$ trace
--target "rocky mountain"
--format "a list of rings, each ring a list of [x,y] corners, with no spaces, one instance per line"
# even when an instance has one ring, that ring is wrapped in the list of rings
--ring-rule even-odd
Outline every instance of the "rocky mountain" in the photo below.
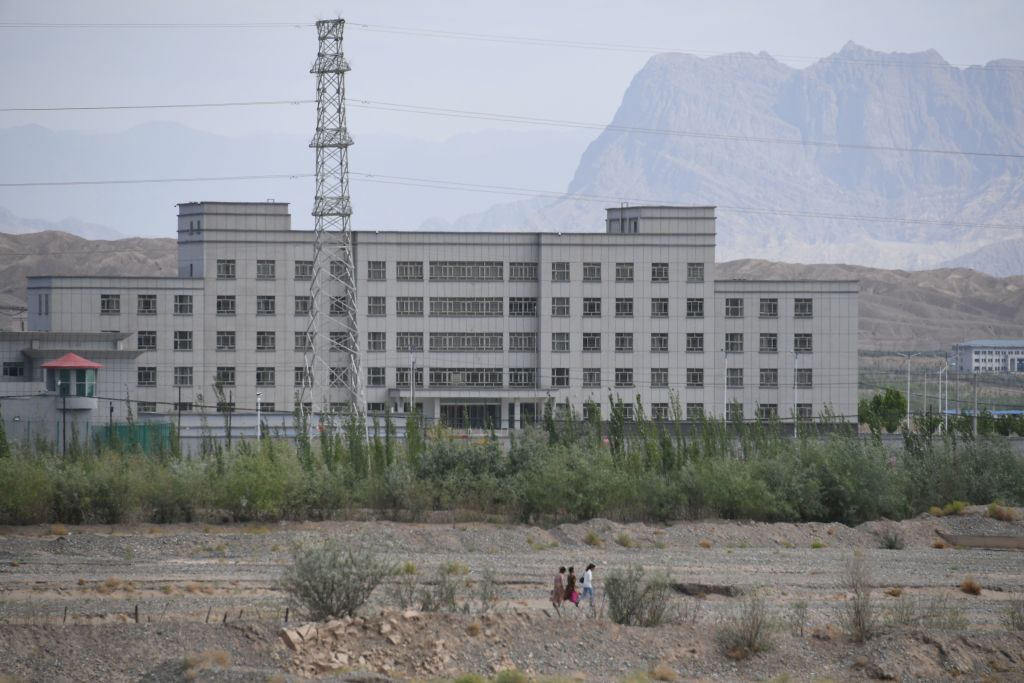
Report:
[[[0,205],[0,233],[19,234],[48,231],[60,231],[87,239],[114,239],[124,237],[116,231],[104,225],[89,223],[71,217],[58,221],[50,221],[39,219],[21,218]]]
[[[854,279],[860,280],[860,349],[866,351],[891,350],[941,350],[967,338],[1024,338],[1024,277],[997,278],[964,268],[911,272],[876,269],[849,265],[803,265],[754,260],[740,260],[718,264],[718,275],[723,278],[772,279]],[[54,231],[21,235],[0,235],[0,308],[25,305],[25,276],[30,275],[63,274],[146,275],[173,276],[176,272],[176,248],[174,240],[136,238],[111,241],[92,241]]]
[[[943,267],[960,268],[970,268],[1001,277],[1024,275],[1024,239],[1018,238],[995,242],[943,263]]]
[[[765,54],[734,54],[703,58],[680,53],[653,56],[631,82],[609,127],[588,146],[568,187],[570,199],[516,201],[455,221],[456,229],[602,229],[604,208],[620,201],[715,205],[719,208],[719,242],[722,258],[752,257],[811,262],[851,262],[882,267],[922,268],[935,266],[1007,237],[1007,230],[985,229],[986,224],[1024,225],[1024,159],[954,153],[944,151],[1024,155],[1024,62],[1004,60],[966,69],[949,65],[934,51],[913,54],[881,53],[850,43],[839,52],[803,69],[794,69]],[[878,217],[900,217],[905,221],[874,220]]]

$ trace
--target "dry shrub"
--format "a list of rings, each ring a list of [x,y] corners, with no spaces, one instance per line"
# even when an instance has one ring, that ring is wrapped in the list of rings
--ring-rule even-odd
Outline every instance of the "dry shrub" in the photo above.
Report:
[[[892,597],[899,598],[903,593],[903,589],[900,587],[890,587],[885,591],[887,595]]]
[[[648,627],[658,626],[670,620],[673,615],[670,600],[672,589],[668,572],[659,572],[647,579],[644,569],[639,565],[630,565],[624,570],[614,569],[605,580],[605,594],[608,600],[608,615],[613,622],[624,625]]]
[[[185,670],[182,677],[187,681],[192,681],[196,679],[203,670],[215,668],[226,668],[231,666],[232,658],[229,652],[222,650],[205,651],[197,655],[191,655],[185,658]]]
[[[960,583],[960,590],[967,594],[976,596],[981,594],[982,588],[979,582],[972,577],[968,576]]]
[[[592,530],[587,532],[583,539],[583,542],[588,545],[594,547],[601,547],[603,544],[603,540],[599,534]]]
[[[943,515],[959,515],[963,513],[968,506],[968,503],[964,501],[955,500],[943,506],[942,511]]]
[[[891,550],[901,550],[905,548],[905,538],[898,530],[889,528],[883,531],[879,535],[879,544],[882,549]]]
[[[818,539],[814,539],[810,546],[813,549],[820,549],[826,547],[826,546],[822,541]]]
[[[929,514],[935,517],[939,517],[943,516],[943,509],[938,506],[931,506],[928,511]]]
[[[656,681],[664,681],[673,682],[678,680],[678,675],[674,670],[664,663],[661,663],[652,668],[649,673],[651,678]]]
[[[931,547],[935,549],[945,549],[949,547],[947,543],[941,539],[934,539],[932,542]]]
[[[1024,632],[1024,599],[1020,598],[1011,601],[1004,610],[1003,617],[1003,622],[1008,630],[1020,632]]]
[[[514,669],[499,671],[493,678],[493,683],[530,683],[530,678],[524,673]]]
[[[126,592],[134,592],[134,586],[131,582],[117,577],[109,577],[95,586],[95,591],[103,595],[108,595],[118,590],[122,590]]]
[[[713,543],[707,539],[703,539],[699,542],[699,546],[704,549],[710,549],[713,547]]]
[[[450,561],[444,563],[439,567],[439,571],[452,576],[466,576],[469,572],[469,567],[464,563],[456,561]]]
[[[482,631],[482,625],[478,622],[471,622],[466,628],[466,633],[470,636],[475,637],[479,635]]]
[[[1013,522],[1017,520],[1018,516],[1016,510],[1012,508],[1003,506],[996,503],[991,503],[988,508],[987,514],[991,518],[1006,522]]]
[[[193,581],[186,584],[184,589],[187,593],[192,594],[200,593],[205,594],[209,594],[213,593],[213,589],[211,586]]]
[[[774,646],[774,634],[777,629],[777,622],[771,613],[767,603],[760,591],[755,590],[745,595],[724,618],[717,631],[716,636],[719,647],[727,657],[739,660],[770,649]]]
[[[68,535],[69,531],[63,524],[54,524],[50,526],[49,531],[51,535],[59,536],[63,536]]]
[[[615,538],[615,542],[619,545],[626,548],[631,548],[636,546],[634,539],[627,533],[619,533]]]
[[[863,642],[873,637],[877,632],[878,620],[871,597],[871,572],[866,560],[861,553],[857,553],[847,560],[843,587],[850,595],[841,606],[839,617],[845,630],[856,642]]]
[[[836,535],[835,534],[835,528],[830,526],[827,530],[827,535],[832,536]]]
[[[281,580],[281,587],[288,596],[290,603],[304,612],[311,620],[318,621],[345,616],[353,616],[382,581],[396,574],[397,568],[392,562],[381,559],[369,549],[346,547],[334,539],[327,539],[322,542],[299,546],[294,549],[292,564],[285,568]]]

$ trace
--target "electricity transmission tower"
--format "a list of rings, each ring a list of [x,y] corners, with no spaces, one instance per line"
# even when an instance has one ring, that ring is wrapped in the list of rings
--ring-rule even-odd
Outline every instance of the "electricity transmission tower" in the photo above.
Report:
[[[345,20],[337,19],[316,21],[319,46],[317,57],[311,69],[317,80],[317,127],[310,146],[316,150],[316,186],[313,213],[315,223],[313,275],[310,287],[311,303],[305,364],[305,381],[302,387],[303,401],[308,396],[314,411],[322,415],[330,411],[332,395],[343,394],[338,402],[347,402],[361,422],[365,413],[356,309],[356,279],[351,230],[351,207],[349,195],[348,148],[353,142],[347,130],[345,103],[345,73],[350,70],[341,49]]]

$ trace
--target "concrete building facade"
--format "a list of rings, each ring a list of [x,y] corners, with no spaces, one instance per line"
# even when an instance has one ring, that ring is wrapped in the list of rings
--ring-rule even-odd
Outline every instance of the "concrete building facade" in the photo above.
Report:
[[[953,347],[952,352],[955,366],[960,372],[971,373],[1024,373],[1024,340],[1013,340],[979,339],[960,343]]]
[[[629,207],[608,209],[605,231],[547,233],[353,232],[365,397],[370,411],[408,412],[414,399],[427,419],[458,426],[518,427],[541,416],[544,401],[551,398],[581,415],[595,405],[607,419],[610,395],[621,398],[629,414],[640,400],[648,416],[668,419],[674,396],[685,416],[728,414],[735,419],[812,417],[827,411],[851,421],[855,419],[857,386],[857,283],[853,281],[778,281],[718,280],[715,275],[715,215],[713,207]],[[258,392],[265,412],[291,412],[303,380],[306,345],[316,343],[330,358],[331,340],[307,340],[314,233],[291,229],[287,204],[203,202],[178,206],[178,278],[35,276],[28,281],[29,330],[126,335],[126,347],[138,352],[132,389],[140,414],[190,413],[200,404],[253,412]],[[336,409],[347,399],[328,377],[314,377],[314,383],[325,383]]]

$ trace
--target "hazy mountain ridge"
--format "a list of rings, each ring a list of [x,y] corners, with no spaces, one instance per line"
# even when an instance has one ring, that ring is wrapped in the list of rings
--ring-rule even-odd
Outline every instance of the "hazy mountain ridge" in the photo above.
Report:
[[[1024,154],[1024,62],[1003,59],[980,69],[948,66],[935,51],[912,54],[880,54],[849,42],[839,53],[800,70],[789,67],[764,54],[733,54],[703,59],[681,53],[654,56],[632,81],[611,124],[586,150],[568,187],[570,194],[584,195],[584,201],[549,201],[539,210],[531,200],[509,203],[455,222],[461,230],[489,226],[503,219],[505,229],[603,229],[603,208],[619,202],[587,200],[593,196],[719,206],[721,258],[752,257],[808,261],[856,262],[884,267],[931,268],[981,246],[1007,238],[1005,230],[942,226],[933,222],[1021,224],[1024,220],[1024,175],[1021,160],[957,154],[911,153],[851,145]],[[620,127],[671,130],[709,135],[841,143],[846,147],[787,144],[646,133]],[[839,219],[835,215],[907,217],[921,223]],[[817,214],[813,217],[744,211],[761,208]]]
[[[965,339],[991,337],[1024,338],[1024,277],[998,278],[963,268],[910,272],[877,269],[851,265],[820,264],[808,265],[751,260],[718,263],[718,278],[774,279],[855,279],[860,281],[860,350],[948,349],[952,344]],[[0,304],[25,306],[25,277],[30,274],[175,276],[176,272],[176,240],[135,238],[112,241],[90,241],[58,231],[19,235],[0,235]]]
[[[124,238],[121,234],[105,225],[84,222],[74,218],[66,218],[60,221],[51,221],[19,217],[0,205],[0,233],[19,234],[48,231],[60,231],[87,239],[111,239]]]

